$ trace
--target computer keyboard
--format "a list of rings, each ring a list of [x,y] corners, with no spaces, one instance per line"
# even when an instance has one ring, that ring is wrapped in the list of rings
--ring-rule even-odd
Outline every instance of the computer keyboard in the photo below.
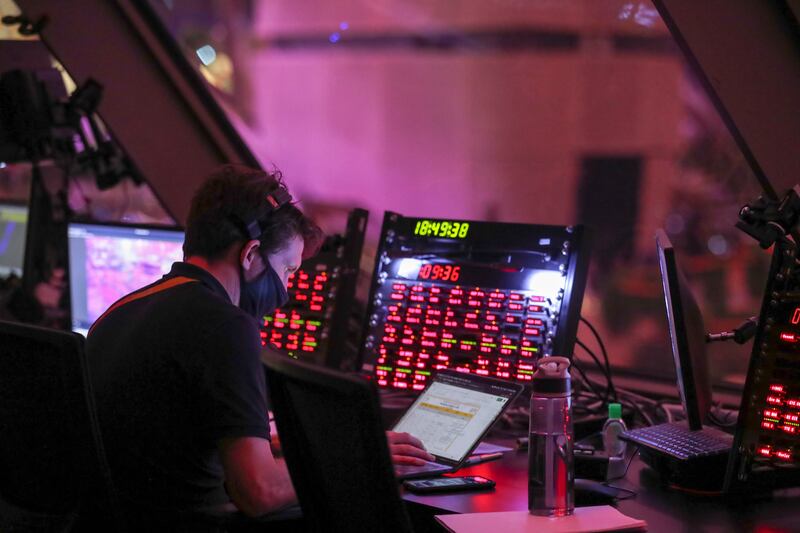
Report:
[[[683,425],[671,423],[657,425],[623,432],[620,437],[624,440],[629,441],[681,460],[688,460],[726,454],[730,451],[732,444],[732,436],[717,429],[708,427],[694,431]]]

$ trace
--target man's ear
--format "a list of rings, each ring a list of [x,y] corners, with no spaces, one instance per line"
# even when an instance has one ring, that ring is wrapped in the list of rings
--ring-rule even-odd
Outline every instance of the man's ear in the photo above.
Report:
[[[249,270],[253,262],[258,255],[258,250],[260,246],[260,240],[249,240],[242,249],[240,253],[239,260],[240,263],[245,270]]]

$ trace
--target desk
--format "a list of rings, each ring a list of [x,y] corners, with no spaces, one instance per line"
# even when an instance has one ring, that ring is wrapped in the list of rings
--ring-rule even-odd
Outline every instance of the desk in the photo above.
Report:
[[[631,464],[626,477],[611,484],[637,492],[637,497],[619,502],[615,505],[623,514],[648,521],[648,532],[707,532],[756,531],[762,532],[800,531],[800,489],[777,490],[770,500],[755,502],[728,502],[719,497],[703,497],[661,488],[656,474],[637,457]],[[527,509],[527,451],[507,452],[503,459],[462,469],[457,475],[479,475],[495,480],[497,485],[494,491],[421,496],[402,491],[402,498],[414,506],[421,506],[432,514],[516,511]]]

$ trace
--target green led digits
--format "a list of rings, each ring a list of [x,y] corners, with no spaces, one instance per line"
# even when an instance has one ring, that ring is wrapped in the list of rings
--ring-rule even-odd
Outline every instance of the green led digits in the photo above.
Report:
[[[469,222],[445,221],[437,221],[425,219],[417,220],[413,235],[463,239],[468,235],[469,226]]]

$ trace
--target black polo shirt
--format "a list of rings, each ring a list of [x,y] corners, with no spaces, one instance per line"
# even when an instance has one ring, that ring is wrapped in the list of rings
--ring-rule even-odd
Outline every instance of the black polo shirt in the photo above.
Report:
[[[264,373],[260,360],[260,337],[256,321],[233,304],[222,285],[207,271],[187,263],[175,263],[170,273],[159,281],[120,300],[94,324],[86,343],[101,429],[114,481],[123,499],[146,508],[173,510],[211,506],[230,501],[223,487],[224,476],[217,448],[221,438],[251,436],[269,439]]]

